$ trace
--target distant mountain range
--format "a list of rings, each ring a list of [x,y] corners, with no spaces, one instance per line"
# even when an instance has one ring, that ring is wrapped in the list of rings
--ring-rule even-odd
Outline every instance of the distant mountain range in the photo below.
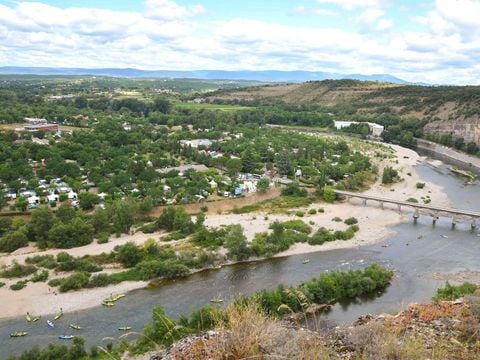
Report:
[[[0,67],[0,74],[45,75],[84,75],[135,78],[183,78],[207,80],[250,80],[266,82],[303,82],[313,80],[319,81],[329,79],[335,80],[340,79],[352,79],[357,80],[387,82],[401,84],[409,84],[409,82],[388,74],[374,74],[370,75],[356,74],[345,74],[324,72],[302,71],[278,71],[274,70],[256,71],[235,71],[213,70],[180,71],[158,70],[142,70],[131,68],[100,68],[96,69],[76,68],[25,67]]]

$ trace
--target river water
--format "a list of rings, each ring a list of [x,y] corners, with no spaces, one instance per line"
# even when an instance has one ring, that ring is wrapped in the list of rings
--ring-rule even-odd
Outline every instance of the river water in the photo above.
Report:
[[[452,230],[450,218],[441,218],[434,227],[430,218],[423,215],[415,225],[411,220],[393,227],[396,234],[386,241],[370,246],[309,254],[310,263],[302,265],[303,256],[294,256],[267,260],[262,262],[241,264],[196,274],[187,278],[163,283],[159,288],[132,291],[113,308],[99,307],[67,314],[58,322],[55,329],[49,329],[43,319],[37,323],[27,324],[23,318],[17,319],[0,320],[0,359],[15,354],[34,345],[45,346],[49,343],[60,341],[57,335],[73,333],[67,326],[74,321],[84,328],[75,334],[84,337],[88,344],[104,345],[108,342],[117,340],[121,334],[117,329],[124,325],[132,326],[134,331],[141,331],[146,323],[150,322],[152,308],[161,304],[170,316],[177,317],[209,304],[212,298],[221,297],[226,305],[239,294],[249,294],[263,288],[271,288],[280,283],[297,284],[325,272],[336,270],[360,269],[372,263],[378,263],[393,269],[396,275],[392,283],[383,293],[345,304],[336,304],[329,313],[321,316],[320,326],[330,326],[350,323],[362,314],[371,313],[395,312],[412,302],[429,301],[443,281],[429,280],[423,275],[434,272],[456,272],[464,270],[480,270],[478,259],[480,252],[480,238],[477,230],[471,231],[469,222],[460,223]],[[465,185],[464,180],[449,173],[447,166],[435,167],[426,164],[416,166],[421,179],[441,185],[447,192],[453,206],[463,209],[480,210],[480,183]],[[26,338],[9,339],[9,333],[22,330],[30,332]]]

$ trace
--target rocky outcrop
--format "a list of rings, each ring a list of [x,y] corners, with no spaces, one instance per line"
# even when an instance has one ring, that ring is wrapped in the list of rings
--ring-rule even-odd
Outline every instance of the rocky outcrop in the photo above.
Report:
[[[451,134],[453,138],[463,138],[465,143],[474,142],[478,145],[480,145],[480,117],[478,114],[468,118],[460,118],[453,120],[440,120],[434,121],[427,123],[424,129],[425,133],[430,133]]]

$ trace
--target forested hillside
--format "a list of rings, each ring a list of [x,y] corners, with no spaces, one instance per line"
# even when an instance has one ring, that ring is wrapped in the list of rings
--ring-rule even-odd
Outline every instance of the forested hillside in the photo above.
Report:
[[[276,104],[281,103],[298,106],[318,107],[320,109],[328,109],[332,113],[344,119],[374,121],[387,125],[395,118],[415,120],[423,127],[427,138],[452,146],[457,142],[460,147],[471,142],[480,143],[480,87],[476,86],[424,86],[402,85],[388,83],[366,82],[351,80],[327,80],[318,82],[309,82],[302,84],[292,84],[254,87],[241,90],[221,90],[207,97],[206,101],[221,103],[262,104]]]

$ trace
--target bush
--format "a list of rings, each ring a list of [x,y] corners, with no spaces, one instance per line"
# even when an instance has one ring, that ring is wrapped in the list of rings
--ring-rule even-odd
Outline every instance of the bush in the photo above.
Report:
[[[418,200],[415,198],[411,197],[406,200],[408,202],[414,203],[418,203]]]
[[[310,209],[308,212],[309,215],[313,215],[317,214],[317,210],[315,209]]]
[[[139,263],[142,259],[142,254],[140,249],[132,242],[127,242],[126,244],[115,247],[116,255],[117,260],[125,267],[128,268],[133,267]]]
[[[74,259],[71,255],[64,251],[57,254],[57,262],[61,263],[64,262],[70,261]]]
[[[7,252],[9,253],[28,245],[28,238],[22,230],[18,230],[13,232],[8,233],[0,239],[0,252]]]
[[[158,230],[158,225],[154,222],[155,223],[146,224],[139,228],[141,229],[138,229],[144,233],[153,233]]]
[[[298,217],[304,217],[305,213],[302,211],[298,211],[294,214]]]
[[[48,285],[52,287],[56,287],[61,285],[59,284],[61,284],[63,279],[59,278],[55,278],[57,279],[53,279],[48,282]]]
[[[340,217],[336,216],[337,217],[332,218],[332,221],[337,222],[342,222],[342,219]]]
[[[22,265],[18,263],[18,262],[14,260],[12,265],[7,269],[1,272],[0,276],[6,278],[11,278],[24,277],[32,274],[36,272],[37,268],[34,266],[29,264],[25,265]]]
[[[202,210],[200,211],[204,213],[208,212],[208,206],[204,205],[205,206],[201,206],[200,210]]]
[[[389,184],[394,182],[398,176],[398,174],[397,170],[393,169],[392,167],[386,166],[383,171],[382,179],[382,183],[385,184]]]
[[[27,280],[22,280],[10,285],[10,289],[16,291],[20,290],[26,287],[28,282]]]
[[[0,288],[4,287],[6,284],[4,282],[0,282]]]
[[[447,280],[445,287],[437,289],[437,293],[433,300],[448,300],[452,301],[464,296],[464,295],[468,295],[472,294],[476,291],[477,287],[475,284],[470,283],[466,282],[460,285],[451,285]]]
[[[82,271],[91,273],[94,272],[98,272],[104,269],[101,266],[97,265],[86,259],[78,259],[72,258],[71,260],[65,261],[58,264],[58,270],[63,271]]]
[[[306,234],[310,234],[312,230],[311,227],[301,220],[290,220],[282,223],[284,228],[286,229],[293,230]]]
[[[305,197],[309,194],[305,188],[301,188],[298,184],[294,183],[290,183],[286,187],[282,189],[282,195],[285,196],[301,197]]]
[[[358,223],[358,221],[355,217],[351,217],[344,220],[344,223],[347,225],[353,225]]]
[[[110,236],[111,235],[107,232],[102,232],[97,235],[97,243],[99,244],[103,244],[108,243]]]
[[[419,189],[423,189],[425,187],[425,183],[417,182],[416,184],[416,188]]]
[[[336,198],[336,194],[333,187],[329,186],[327,186],[324,190],[322,196],[324,201],[328,203],[332,203],[335,202]]]
[[[51,269],[56,268],[57,264],[53,256],[54,255],[37,255],[35,256],[26,258],[25,261],[28,264],[35,264],[40,267]]]
[[[59,288],[60,292],[66,292],[72,290],[77,290],[86,287],[86,286],[89,282],[90,276],[90,274],[86,272],[77,272],[67,277],[62,279]]]
[[[30,281],[35,282],[45,282],[48,278],[49,274],[48,270],[44,270],[39,273],[38,272],[34,274],[30,280]]]

